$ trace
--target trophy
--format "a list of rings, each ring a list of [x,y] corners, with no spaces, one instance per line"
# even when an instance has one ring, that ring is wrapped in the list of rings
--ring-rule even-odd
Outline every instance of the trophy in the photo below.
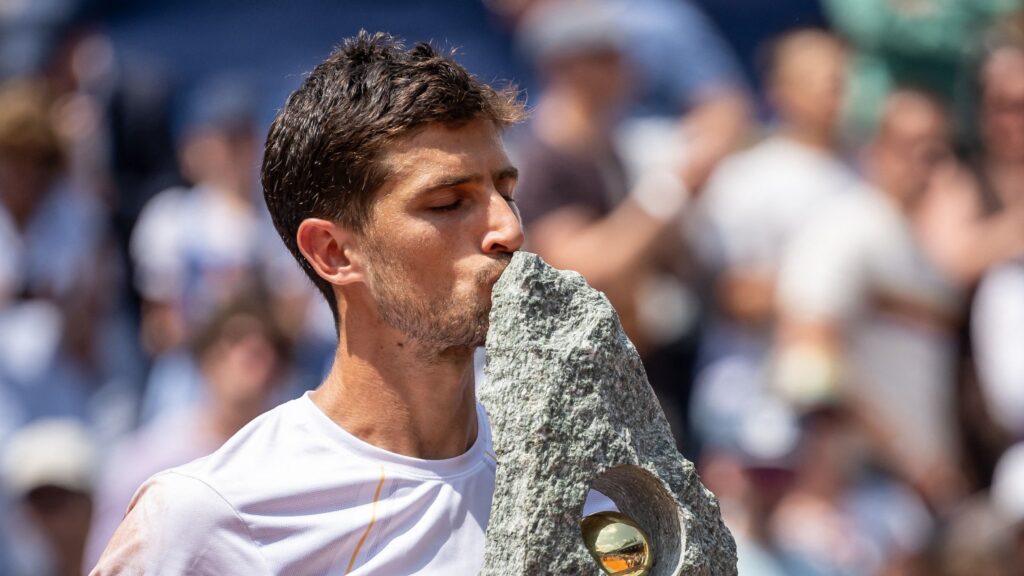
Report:
[[[580,274],[553,269],[534,254],[518,251],[494,288],[486,350],[486,381],[476,391],[489,416],[498,464],[482,574],[486,576],[535,576],[543,574],[583,576],[614,574],[620,576],[729,576],[737,574],[735,542],[722,521],[716,498],[701,485],[693,466],[678,453],[668,423],[648,382],[639,357],[606,297],[586,284]],[[610,498],[618,510],[583,517],[583,503],[592,489]]]

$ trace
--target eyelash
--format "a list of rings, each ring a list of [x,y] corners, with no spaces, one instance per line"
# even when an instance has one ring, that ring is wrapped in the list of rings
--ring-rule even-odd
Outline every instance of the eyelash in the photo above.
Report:
[[[431,208],[432,211],[439,212],[447,212],[456,210],[463,205],[463,199],[458,199],[449,204],[435,207]]]
[[[449,212],[461,208],[464,202],[462,199],[458,199],[446,205],[431,208],[430,210],[436,212]],[[516,200],[510,196],[501,196],[508,204],[515,204]]]

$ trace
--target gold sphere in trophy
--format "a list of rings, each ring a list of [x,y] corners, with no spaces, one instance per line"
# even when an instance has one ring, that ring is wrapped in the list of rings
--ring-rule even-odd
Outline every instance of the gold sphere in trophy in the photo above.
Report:
[[[613,576],[647,576],[653,564],[653,560],[647,535],[633,520],[624,514],[609,511],[592,514],[582,519],[581,526],[585,545],[605,572]]]

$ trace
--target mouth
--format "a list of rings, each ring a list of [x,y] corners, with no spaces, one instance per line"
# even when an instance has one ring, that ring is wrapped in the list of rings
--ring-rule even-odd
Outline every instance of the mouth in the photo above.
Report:
[[[500,278],[510,262],[511,256],[506,257],[501,257],[488,266],[480,272],[480,280],[490,291]]]

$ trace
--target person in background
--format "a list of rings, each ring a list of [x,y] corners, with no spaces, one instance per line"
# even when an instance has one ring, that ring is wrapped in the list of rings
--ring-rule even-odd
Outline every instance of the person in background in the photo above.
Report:
[[[650,379],[660,394],[678,438],[683,436],[683,385],[687,371],[674,356],[672,362],[656,361],[659,356],[678,354],[667,352],[681,337],[684,297],[676,290],[657,290],[661,287],[678,284],[677,274],[683,259],[679,225],[684,206],[692,192],[701,187],[723,144],[715,138],[693,137],[688,153],[631,175],[616,137],[634,96],[628,88],[638,82],[632,51],[640,42],[621,21],[622,6],[606,2],[552,1],[538,4],[519,22],[519,40],[535,60],[545,83],[529,133],[514,145],[523,168],[518,200],[531,248],[556,267],[577,270],[595,287],[607,293],[630,336],[645,360]],[[702,115],[703,105],[711,101],[695,103],[685,117]]]
[[[94,566],[122,518],[136,490],[147,478],[165,469],[183,464],[214,451],[243,426],[271,406],[288,362],[289,340],[269,314],[266,299],[255,296],[241,295],[227,303],[213,315],[195,337],[192,350],[205,385],[205,393],[200,403],[160,416],[114,447],[103,467],[96,493],[96,503],[84,567],[86,572]]]
[[[132,236],[131,249],[136,274],[135,283],[143,299],[141,335],[145,346],[154,359],[141,409],[143,422],[199,401],[202,395],[202,374],[183,347],[210,314],[239,293],[264,286],[269,294],[271,310],[280,325],[294,338],[305,334],[308,304],[314,292],[280,244],[264,205],[258,200],[257,171],[259,151],[254,92],[244,80],[233,77],[217,77],[198,87],[190,103],[180,146],[180,161],[185,175],[194,185],[190,188],[172,188],[155,195],[144,208]],[[328,359],[313,359],[317,380]],[[333,326],[319,331],[328,335],[322,339],[334,339]]]
[[[89,418],[88,399],[107,377],[104,370],[101,322],[106,311],[106,295],[115,272],[111,269],[102,209],[92,198],[69,186],[63,178],[63,146],[50,121],[47,93],[40,83],[20,79],[0,85],[0,391],[9,396],[6,411],[19,423],[43,416],[63,415],[85,419]]]
[[[179,150],[179,160],[186,178],[194,184],[192,188],[172,188],[155,195],[143,210],[133,233],[131,249],[136,269],[136,284],[143,299],[142,336],[151,354],[158,355],[187,341],[194,327],[237,289],[261,274],[265,259],[264,248],[271,236],[256,202],[258,147],[254,97],[247,85],[232,78],[217,78],[197,89],[189,104]]]
[[[993,49],[983,61],[979,76],[981,91],[979,122],[983,152],[976,170],[981,183],[985,213],[1001,209],[1020,208],[1024,203],[1024,43],[1007,41]]]
[[[820,576],[845,575],[869,576],[922,574],[928,542],[935,523],[924,501],[903,483],[872,473],[861,466],[856,455],[863,450],[856,421],[851,419],[849,411],[834,407],[822,407],[805,413],[801,417],[802,434],[800,447],[795,458],[793,483],[781,498],[767,523],[772,540],[782,556],[807,573]]]
[[[766,48],[766,86],[777,117],[771,135],[753,147],[730,156],[715,170],[694,211],[695,242],[711,277],[713,310],[705,326],[696,385],[698,398],[740,398],[736,388],[766,389],[764,364],[771,349],[775,318],[774,302],[778,270],[782,256],[798,230],[812,220],[828,201],[856,192],[860,181],[841,156],[839,133],[847,55],[841,40],[823,30],[800,29],[783,35]],[[714,408],[697,404],[691,406],[691,418]]]
[[[4,518],[3,522],[10,525],[22,520],[12,532],[14,543],[14,573],[35,576],[80,576],[81,568],[92,508],[95,467],[98,453],[88,431],[77,421],[64,418],[47,418],[38,420],[20,429],[4,444],[2,456],[2,481],[15,505],[14,513]]]
[[[1019,43],[1004,39],[997,42],[981,61],[977,76],[978,84],[977,131],[979,147],[970,153],[966,168],[943,171],[926,194],[919,216],[924,248],[937,265],[960,284],[968,295],[965,301],[967,313],[961,319],[959,332],[958,409],[965,460],[964,466],[974,487],[980,490],[989,484],[996,460],[1014,438],[1018,425],[1006,421],[1019,402],[1013,399],[1024,382],[1019,379],[1008,387],[1005,375],[995,376],[994,355],[1000,355],[991,338],[979,333],[998,329],[991,312],[992,286],[986,290],[989,303],[976,302],[979,281],[995,268],[1004,269],[995,276],[1007,277],[1007,262],[1024,254],[1024,141],[1024,50]],[[982,312],[987,318],[974,321],[975,312]],[[999,346],[1014,347],[1014,342],[1004,340]],[[984,338],[984,342],[973,342],[975,335]],[[1011,303],[1005,312],[1012,317]],[[971,327],[980,323],[989,327]]]
[[[786,251],[779,274],[777,297],[779,324],[772,369],[773,386],[791,402],[802,408],[839,404],[871,443],[874,457],[916,488],[933,507],[942,509],[963,495],[964,481],[958,468],[958,446],[955,435],[953,350],[961,293],[956,283],[942,272],[923,250],[919,221],[930,185],[945,170],[955,170],[945,110],[934,100],[920,92],[900,91],[887,98],[881,126],[865,153],[866,176],[871,184],[861,191],[837,198],[799,232]]]
[[[922,221],[926,231],[926,248],[938,264],[967,288],[974,286],[985,272],[993,266],[1016,256],[1024,250],[1024,46],[1006,43],[991,51],[982,62],[978,75],[981,100],[978,111],[980,149],[970,161],[970,169],[945,171],[927,196]]]

